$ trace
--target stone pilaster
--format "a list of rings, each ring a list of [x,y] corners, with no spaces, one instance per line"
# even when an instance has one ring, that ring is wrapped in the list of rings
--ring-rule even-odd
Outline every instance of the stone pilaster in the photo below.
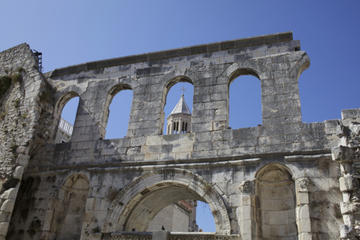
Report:
[[[311,183],[309,179],[307,178],[298,178],[295,183],[296,187],[296,221],[298,229],[298,239],[301,240],[308,240],[312,239],[311,226],[310,209],[309,202],[310,204],[309,193],[309,188]]]
[[[249,240],[253,239],[253,236],[256,232],[256,220],[255,215],[256,217],[255,210],[255,185],[254,181],[243,181],[240,186],[239,189],[241,193],[240,198],[240,206],[238,209],[237,213],[238,217],[238,221],[240,225],[240,231],[241,239],[244,240]]]

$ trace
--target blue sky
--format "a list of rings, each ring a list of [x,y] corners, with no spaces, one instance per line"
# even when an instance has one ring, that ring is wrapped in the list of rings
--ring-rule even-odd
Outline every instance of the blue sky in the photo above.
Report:
[[[195,0],[142,0],[87,1],[83,0],[72,1],[66,0],[59,1],[39,0],[1,0],[0,24],[1,28],[0,51],[26,41],[33,48],[43,52],[44,70],[48,71],[58,68],[90,61],[207,43],[288,31],[293,31],[295,39],[301,40],[302,50],[308,51],[311,61],[311,67],[299,78],[303,118],[305,122],[321,121],[340,118],[341,109],[358,107],[359,78],[357,74],[360,52],[359,42],[360,34],[360,0],[331,1],[319,0],[315,1],[265,0],[233,0]]]
[[[299,80],[303,122],[319,122],[329,119],[338,119],[342,109],[346,109],[360,107],[359,99],[360,79],[357,71],[360,67],[360,0],[329,1],[321,0],[304,0],[300,1],[282,0],[248,0],[180,0],[116,0],[112,1],[68,0],[57,1],[43,0],[2,0],[0,19],[1,32],[0,41],[0,51],[21,43],[26,42],[33,48],[43,53],[44,71],[90,61],[162,50],[200,44],[275,33],[293,31],[294,39],[301,40],[301,48],[308,53],[311,61],[310,68],[303,73]],[[248,91],[239,95],[246,99],[253,99],[246,102],[250,112],[242,115],[251,116],[243,126],[259,124],[259,104],[256,99],[257,83],[244,78],[243,82],[250,82]],[[175,103],[181,94],[179,88],[172,93]],[[254,96],[244,96],[246,92],[255,92]],[[191,95],[191,90],[187,90],[184,96]],[[229,125],[236,127],[237,119]],[[242,90],[234,87],[235,94]],[[192,101],[190,96],[188,104]]]

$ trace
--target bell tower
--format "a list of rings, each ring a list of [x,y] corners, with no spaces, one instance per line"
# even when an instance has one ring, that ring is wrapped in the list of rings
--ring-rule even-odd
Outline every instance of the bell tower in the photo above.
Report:
[[[184,94],[182,94],[178,102],[170,114],[167,119],[167,129],[166,134],[178,134],[187,133],[191,131],[191,113],[188,106],[187,105],[184,98]]]

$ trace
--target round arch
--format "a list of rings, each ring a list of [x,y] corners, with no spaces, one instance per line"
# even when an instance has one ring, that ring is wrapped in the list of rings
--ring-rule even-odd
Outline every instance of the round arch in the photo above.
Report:
[[[79,101],[80,100],[80,96],[77,92],[73,91],[69,91],[57,99],[59,100],[56,101],[54,113],[54,123],[56,124],[53,128],[52,139],[54,139],[55,140],[59,125],[61,117],[62,112],[65,106],[72,98],[79,97]]]
[[[62,187],[61,186],[60,190],[66,189],[65,190],[72,188],[75,183],[79,180],[88,185],[88,189],[90,185],[89,177],[87,175],[89,174],[81,173],[77,173],[71,172],[73,173],[69,173],[68,176],[65,177],[61,185]]]
[[[55,112],[55,117],[61,116],[60,115],[64,107],[69,100],[75,97],[80,97],[79,94],[73,91],[71,91],[62,95],[57,101],[55,105],[55,109],[54,114]]]
[[[174,77],[165,82],[165,84],[163,90],[163,95],[162,100],[163,104],[162,105],[162,109],[164,109],[165,104],[166,106],[166,101],[167,95],[170,89],[176,84],[180,82],[185,82],[189,83],[193,85],[194,84],[192,80],[188,77],[184,75],[180,75],[175,77]]]
[[[256,166],[256,171],[253,171],[249,177],[249,179],[256,179],[261,173],[267,169],[272,166],[276,166],[281,169],[285,170],[292,176],[292,180],[294,181],[299,178],[303,178],[305,173],[301,169],[300,170],[298,165],[290,163],[285,163],[282,161],[276,160],[273,160],[269,161],[261,161],[257,167]]]
[[[72,172],[66,176],[62,182],[60,187],[58,191],[56,199],[50,203],[50,208],[53,208],[53,215],[46,216],[46,217],[50,223],[51,218],[56,219],[56,222],[52,222],[50,228],[50,232],[58,239],[77,239],[81,236],[82,226],[82,222],[85,216],[85,207],[86,201],[90,187],[90,183],[87,174],[81,173],[76,173]]]
[[[103,110],[104,109],[101,122],[102,129],[101,130],[101,134],[104,139],[105,135],[105,134],[108,122],[109,114],[109,108],[115,95],[119,93],[120,91],[125,90],[133,90],[133,89],[129,84],[125,83],[120,83],[111,87],[106,93],[106,98]]]
[[[262,123],[261,86],[261,75],[258,69],[254,68],[255,64],[246,62],[243,64],[234,63],[227,68],[223,73],[224,81],[227,85],[227,102],[226,106],[227,110],[226,112],[227,126],[233,128],[254,127]],[[248,105],[243,103],[250,101],[253,105],[252,111],[249,111]],[[242,92],[247,88],[242,87],[241,83],[242,84],[255,91],[250,91]],[[236,89],[237,94],[230,94],[231,90],[229,89]],[[238,103],[240,104],[233,104]]]
[[[259,167],[255,173],[255,174],[254,178],[257,179],[262,176],[265,172],[270,170],[273,169],[278,169],[282,171],[283,171],[288,173],[294,181],[294,175],[292,170],[287,166],[279,162],[271,162],[269,163],[265,163],[259,166]]]
[[[233,63],[224,71],[223,75],[226,75],[222,77],[226,77],[228,81],[228,85],[230,85],[233,80],[237,77],[244,75],[251,75],[261,80],[262,76],[261,71],[260,71],[256,68],[254,64],[250,63],[246,64],[242,64],[240,65],[237,63]]]
[[[256,210],[256,229],[257,235],[261,238],[277,239],[285,236],[291,239],[296,239],[298,234],[297,226],[296,207],[296,199],[295,182],[290,170],[284,165],[277,163],[269,163],[260,168],[255,175],[256,179],[255,191],[256,197],[255,212]]]
[[[165,169],[161,170],[157,170],[146,173],[136,179],[119,192],[112,203],[108,213],[104,227],[104,232],[123,231],[130,231],[134,228],[138,231],[145,231],[149,222],[161,209],[170,204],[185,198],[196,200],[200,200],[208,203],[212,212],[215,222],[216,228],[216,232],[220,234],[230,234],[231,230],[230,222],[225,203],[223,199],[213,186],[206,182],[199,176],[187,170],[181,169]],[[148,214],[143,214],[145,212]]]

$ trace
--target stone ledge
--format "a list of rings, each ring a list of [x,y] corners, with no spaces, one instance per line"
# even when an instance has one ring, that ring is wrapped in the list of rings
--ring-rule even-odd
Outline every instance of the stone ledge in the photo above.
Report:
[[[181,57],[205,53],[210,53],[220,51],[264,45],[285,42],[293,41],[293,36],[292,32],[286,32],[284,33],[280,33],[247,38],[200,45],[169,50],[142,54],[110,59],[97,61],[56,69],[50,73],[46,73],[46,76],[57,77],[68,74],[78,73],[82,71],[86,71],[121,65],[131,64],[141,62],[148,62],[162,60],[177,57]]]

